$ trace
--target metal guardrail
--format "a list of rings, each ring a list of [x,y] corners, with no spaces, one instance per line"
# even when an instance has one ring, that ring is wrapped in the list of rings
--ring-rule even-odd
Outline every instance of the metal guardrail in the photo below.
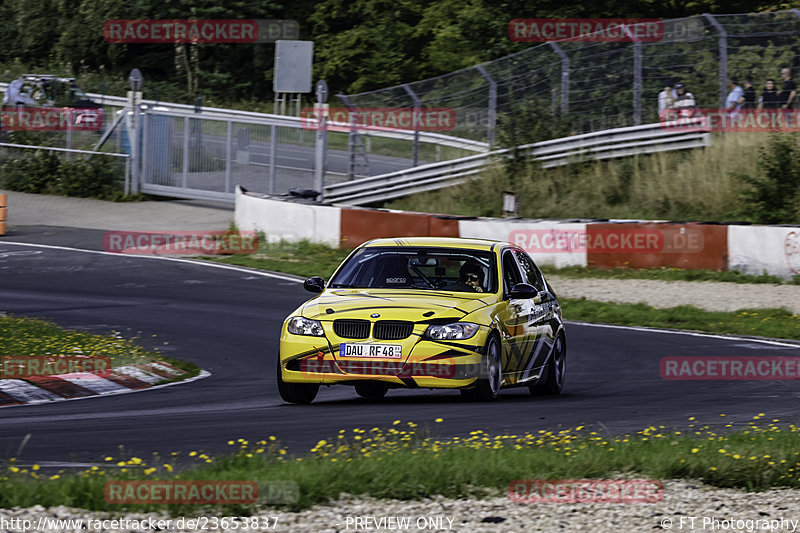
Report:
[[[200,115],[207,118],[240,119],[247,119],[264,122],[271,125],[300,128],[305,123],[313,122],[298,117],[210,107],[200,107]],[[490,149],[488,143],[432,132],[420,132],[419,141],[432,144],[476,152],[486,152]],[[151,100],[142,100],[141,103],[150,107],[156,107],[168,111],[183,111],[188,113],[197,114],[195,105],[173,103]],[[378,130],[368,130],[370,136],[410,141],[414,141],[414,132],[407,130],[390,131]],[[126,97],[122,97],[92,93],[86,93],[88,97],[105,105],[115,107],[124,108],[128,102]],[[7,87],[8,83],[0,83],[0,89],[4,92]],[[365,133],[362,129],[358,133]]]
[[[711,144],[710,131],[701,117],[681,124],[680,128],[668,128],[662,123],[620,128],[540,142],[518,147],[540,162],[545,169],[587,159],[596,160],[707,146]],[[399,198],[416,193],[435,190],[462,183],[479,173],[488,165],[511,153],[509,148],[449,161],[425,165],[406,170],[330,185],[325,188],[325,201],[353,205],[365,205]]]

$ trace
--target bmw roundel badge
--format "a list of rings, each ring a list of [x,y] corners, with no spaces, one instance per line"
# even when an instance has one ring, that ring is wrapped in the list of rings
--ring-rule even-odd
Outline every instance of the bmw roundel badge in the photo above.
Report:
[[[374,313],[370,315],[372,319],[373,318],[377,318],[380,317],[380,314],[378,313]]]

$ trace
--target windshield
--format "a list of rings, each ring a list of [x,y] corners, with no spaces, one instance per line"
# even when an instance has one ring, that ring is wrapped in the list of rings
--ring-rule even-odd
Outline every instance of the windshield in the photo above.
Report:
[[[456,292],[496,292],[497,283],[495,255],[491,252],[462,249],[448,249],[421,247],[417,248],[405,247],[366,247],[350,257],[330,282],[328,288],[408,288],[451,291]]]

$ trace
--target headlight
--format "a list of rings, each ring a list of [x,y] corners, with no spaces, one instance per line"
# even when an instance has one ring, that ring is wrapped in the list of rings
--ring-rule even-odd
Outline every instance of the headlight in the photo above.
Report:
[[[430,325],[426,331],[426,336],[431,339],[436,340],[458,340],[467,339],[475,335],[479,328],[477,324],[461,322],[444,325]]]
[[[288,323],[288,332],[296,335],[319,336],[323,336],[324,332],[321,323],[318,321],[309,319],[302,317],[292,317]]]

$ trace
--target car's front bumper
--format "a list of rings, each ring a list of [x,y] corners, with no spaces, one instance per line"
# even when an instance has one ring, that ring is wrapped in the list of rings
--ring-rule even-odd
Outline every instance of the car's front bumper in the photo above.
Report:
[[[282,379],[288,383],[353,384],[366,380],[383,382],[393,387],[424,388],[462,388],[471,386],[477,380],[487,328],[483,328],[472,338],[461,341],[434,341],[423,338],[424,325],[417,326],[410,338],[394,341],[363,339],[356,342],[402,344],[404,356],[400,359],[342,357],[339,353],[340,344],[355,341],[337,337],[329,328],[325,327],[325,337],[315,337],[289,334],[284,324],[280,344],[280,354]]]

